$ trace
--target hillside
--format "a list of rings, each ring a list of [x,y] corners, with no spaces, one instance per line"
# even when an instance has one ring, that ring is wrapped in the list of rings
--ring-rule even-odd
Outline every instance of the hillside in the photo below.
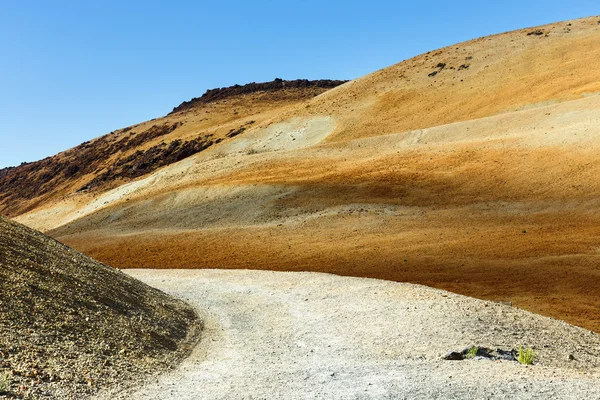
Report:
[[[118,384],[131,384],[132,380],[143,380],[173,366],[190,351],[198,326],[195,312],[187,305],[122,273],[97,262],[39,233],[0,217],[0,380],[7,378],[9,389],[0,393],[0,398],[40,398],[82,399]]]
[[[432,51],[358,79],[338,90],[331,91],[312,102],[308,115],[321,113],[335,117],[338,127],[328,140],[335,141],[405,132],[491,116],[580,98],[600,91],[600,71],[591,67],[600,52],[600,16],[585,19],[569,21],[481,38]]]
[[[113,188],[193,155],[223,141],[231,138],[260,123],[290,106],[317,95],[345,81],[320,80],[316,81],[302,80],[287,81],[276,79],[271,82],[250,84],[209,90],[201,97],[193,99],[178,106],[167,116],[115,131],[48,158],[16,167],[0,169],[0,212],[5,215],[14,216],[74,193],[87,192],[97,193]]]
[[[88,254],[118,267],[175,268],[232,268],[315,271],[418,283],[481,298],[503,301],[600,332],[599,289],[600,187],[596,177],[600,172],[600,70],[592,67],[600,49],[600,18],[596,17],[521,30],[479,39],[433,51],[280,108],[268,108],[220,127],[221,137],[243,125],[246,130],[181,161],[161,167],[149,175],[115,183],[91,192],[65,192],[35,206],[31,203],[11,209],[19,221],[42,230]],[[221,102],[222,116],[240,110],[242,103]],[[171,124],[186,115],[184,110],[162,120]],[[182,132],[189,122],[173,132]]]

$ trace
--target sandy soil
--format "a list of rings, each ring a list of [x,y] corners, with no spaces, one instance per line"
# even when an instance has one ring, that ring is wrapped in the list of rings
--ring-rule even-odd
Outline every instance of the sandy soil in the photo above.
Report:
[[[481,301],[421,286],[368,279],[346,278],[326,274],[207,270],[129,270],[129,274],[193,304],[203,314],[206,324],[203,341],[190,357],[175,371],[132,393],[121,393],[121,399],[287,399],[291,398],[356,399],[376,398],[445,399],[584,399],[600,397],[600,336],[585,330],[501,304]],[[537,355],[535,365],[526,367],[510,360],[494,361],[483,358],[449,362],[441,358],[448,352],[460,350],[473,345],[510,350],[520,345],[533,347]]]

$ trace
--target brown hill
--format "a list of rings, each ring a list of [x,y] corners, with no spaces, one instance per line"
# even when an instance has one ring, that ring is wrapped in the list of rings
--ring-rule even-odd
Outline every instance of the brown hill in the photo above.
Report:
[[[77,192],[91,190],[95,192],[110,189],[152,172],[162,167],[181,160],[237,135],[292,105],[313,97],[345,82],[328,80],[298,80],[288,81],[276,79],[271,82],[250,84],[209,90],[201,97],[183,103],[166,117],[118,130],[51,157],[33,163],[24,163],[20,166],[0,169],[0,212],[5,215],[14,216],[38,207],[46,203]]]
[[[82,192],[49,201],[18,217],[19,221],[49,232],[55,237],[106,262],[122,267],[189,268],[207,267],[321,271],[420,283],[473,296],[505,301],[594,330],[600,330],[598,272],[600,227],[599,184],[595,178],[600,172],[600,70],[592,67],[600,51],[600,26],[597,18],[588,18],[482,38],[425,54],[284,107],[261,109],[261,120],[253,116],[222,127],[223,138],[229,130],[255,120],[243,133],[223,141],[195,155],[113,189],[91,193]],[[199,107],[219,107],[218,116],[229,116],[243,106],[227,99]],[[187,115],[187,110],[152,124],[175,123],[174,116]],[[199,110],[217,110],[198,107],[189,112],[199,119]]]
[[[34,398],[86,398],[122,380],[126,383],[168,368],[188,353],[196,323],[195,312],[185,304],[122,273],[97,262],[35,231],[0,217],[0,381],[8,384],[9,388],[2,388],[0,395]]]

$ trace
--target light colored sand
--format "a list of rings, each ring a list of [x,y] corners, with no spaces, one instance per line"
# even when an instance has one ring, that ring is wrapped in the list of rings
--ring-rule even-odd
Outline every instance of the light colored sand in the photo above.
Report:
[[[163,376],[132,393],[121,393],[124,399],[483,399],[585,399],[600,398],[600,337],[582,329],[500,304],[480,301],[420,286],[368,279],[344,278],[326,274],[207,270],[188,271],[128,270],[129,274],[169,293],[182,297],[198,308],[206,322],[203,340],[193,354],[174,372]],[[538,355],[537,365],[526,367],[511,361],[496,362],[483,359],[460,361],[445,361],[440,358],[449,351],[475,345],[509,349],[521,344],[534,347]],[[569,354],[575,355],[575,361],[568,361]]]
[[[238,156],[241,154],[251,154],[280,151],[296,150],[312,146],[317,144],[324,140],[335,128],[335,122],[333,118],[326,116],[321,117],[303,118],[292,118],[291,120],[271,125],[265,128],[254,129],[251,133],[237,137],[233,140],[225,143],[216,149],[216,154],[224,156]]]

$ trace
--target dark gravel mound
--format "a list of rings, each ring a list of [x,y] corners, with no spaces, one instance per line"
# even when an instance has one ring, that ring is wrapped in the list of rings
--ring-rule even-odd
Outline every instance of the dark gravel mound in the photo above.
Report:
[[[236,85],[229,87],[207,90],[200,98],[193,98],[189,101],[186,101],[174,108],[171,114],[189,109],[199,104],[205,104],[235,96],[259,92],[263,92],[278,91],[288,89],[296,89],[317,88],[330,89],[347,82],[346,80],[309,80],[305,79],[289,80],[284,80],[277,78],[271,82],[257,83],[253,82],[245,85]]]
[[[168,369],[189,353],[199,328],[196,315],[187,305],[122,273],[89,258],[40,233],[0,217],[0,398],[41,398],[80,399],[87,398],[99,391],[144,378],[153,373]]]

